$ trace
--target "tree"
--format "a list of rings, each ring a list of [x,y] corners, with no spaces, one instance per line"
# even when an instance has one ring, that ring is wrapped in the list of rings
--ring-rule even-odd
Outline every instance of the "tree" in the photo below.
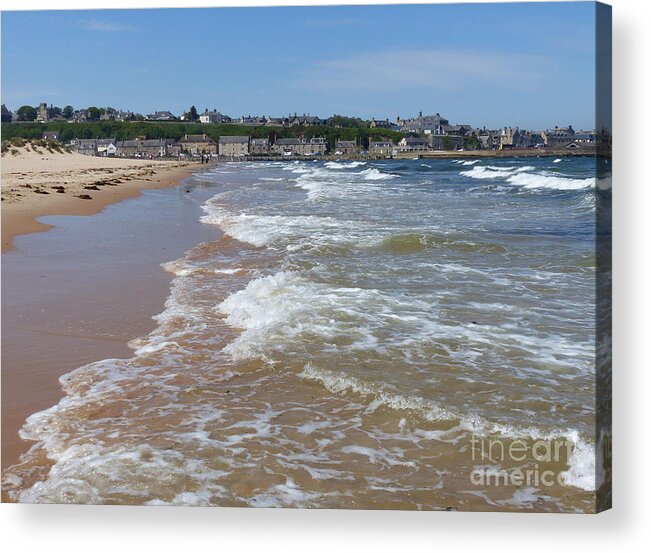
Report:
[[[60,116],[62,113],[62,108],[56,106],[52,108],[52,112],[53,116]]]
[[[192,121],[197,121],[199,118],[195,105],[191,106],[189,113],[189,120]]]
[[[479,149],[479,141],[475,133],[473,132],[471,136],[467,137],[464,138],[464,145],[465,149],[471,150],[475,150]]]
[[[21,121],[34,121],[37,116],[37,112],[35,108],[28,105],[24,105],[17,110],[18,120]]]
[[[359,118],[343,116],[335,114],[326,121],[330,126],[344,128],[363,128],[368,126],[368,124],[360,119]]]
[[[87,110],[91,120],[94,121],[100,120],[99,119],[102,114],[101,110],[95,106],[91,106]]]
[[[63,117],[67,118],[65,119],[69,119],[73,116],[74,110],[74,109],[72,105],[67,105],[63,108],[62,113]]]

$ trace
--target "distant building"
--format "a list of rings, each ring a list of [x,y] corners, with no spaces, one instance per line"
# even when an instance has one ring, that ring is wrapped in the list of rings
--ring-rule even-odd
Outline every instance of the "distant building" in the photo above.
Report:
[[[124,111],[120,109],[117,109],[114,115],[116,121],[127,121],[131,120],[134,116],[134,113],[128,110]]]
[[[272,152],[281,155],[312,156],[325,154],[327,148],[327,144],[324,137],[315,137],[308,140],[296,138],[282,138],[276,140],[272,147]]]
[[[216,124],[227,123],[231,122],[231,118],[219,112],[215,109],[210,111],[206,108],[204,112],[199,116],[199,121],[203,124]]]
[[[107,108],[106,112],[100,115],[100,121],[127,121],[131,119],[134,113],[130,111],[126,111],[119,109]]]
[[[37,111],[36,121],[41,123],[45,123],[54,117],[54,110],[51,104],[49,108],[46,103],[40,103],[36,111]]]
[[[270,151],[270,142],[268,138],[252,138],[250,142],[250,155],[267,155]]]
[[[147,115],[145,120],[152,121],[174,121],[178,119],[176,116],[169,111],[157,111]]]
[[[274,143],[272,147],[272,152],[281,155],[302,155],[303,149],[303,140],[296,138],[278,138]]]
[[[424,138],[417,136],[411,135],[402,138],[398,144],[399,150],[404,151],[423,151],[428,150],[430,146],[428,140]]]
[[[289,125],[289,120],[290,119],[281,117],[279,118],[267,117],[267,121],[265,125],[270,126],[284,127]]]
[[[449,121],[439,114],[423,116],[421,111],[418,117],[404,120],[398,119],[397,124],[403,131],[421,134],[428,134],[443,135],[445,126],[449,125]]]
[[[305,147],[305,151],[304,155],[325,155],[327,148],[327,143],[325,137],[314,137],[306,141]]]
[[[596,150],[596,143],[574,141],[562,146],[566,149],[575,151],[579,151],[582,153],[594,153]]]
[[[469,135],[472,131],[472,127],[469,125],[444,125],[442,128],[442,134],[449,136],[457,136],[461,137]]]
[[[73,150],[77,153],[84,155],[88,155],[93,156],[97,155],[97,139],[74,139],[71,143]]]
[[[543,147],[547,145],[547,139],[546,134],[542,131],[532,131],[528,133],[529,137],[529,143],[528,147],[537,148]]]
[[[150,139],[146,140],[142,140],[140,146],[140,150],[143,156],[146,157],[156,158],[159,157],[166,157],[168,154],[168,145],[170,142],[170,140],[162,139]]]
[[[97,152],[96,153],[97,155],[105,157],[112,157],[116,155],[117,151],[116,140],[113,138],[109,138],[105,139],[98,139],[96,143]]]
[[[369,124],[370,128],[380,128],[391,129],[393,125],[390,123],[389,119],[381,120],[376,120],[373,118]]]
[[[84,122],[90,120],[89,112],[85,109],[81,109],[74,112],[72,118],[71,117],[71,122],[77,122],[75,123]]]
[[[141,139],[133,139],[127,140],[118,141],[116,145],[117,147],[117,154],[121,157],[140,157],[141,153]]]
[[[219,155],[232,158],[235,157],[243,157],[249,155],[249,150],[250,136],[219,136]]]
[[[500,137],[500,149],[516,149],[527,148],[529,145],[529,138],[526,132],[520,131],[520,128],[504,127],[502,130]]]
[[[359,149],[357,145],[356,141],[341,140],[337,140],[335,146],[335,154],[342,155],[354,155],[359,153]]]
[[[374,156],[387,157],[392,156],[394,147],[393,143],[390,141],[378,141],[374,142],[372,140],[369,144],[369,153]]]
[[[301,116],[295,114],[289,117],[287,125],[291,127],[294,126],[318,126],[325,125],[326,122],[318,117],[304,114]]]
[[[574,137],[574,141],[576,142],[589,143],[596,142],[597,136],[596,132],[594,130],[588,131],[584,130],[580,130],[575,132]]]
[[[117,155],[121,157],[130,157],[153,158],[166,157],[172,155],[178,155],[178,152],[173,151],[172,147],[176,141],[172,139],[149,139],[135,138],[137,139],[118,141],[115,144],[117,151]],[[98,150],[102,147],[98,144]],[[109,152],[107,155],[111,155]]]
[[[167,143],[166,150],[167,156],[180,157],[182,152],[182,148],[181,143],[175,140],[171,139],[167,139],[166,142]]]
[[[139,139],[133,139],[131,140],[123,140],[117,141],[116,145],[117,149],[117,155],[121,157],[135,157],[139,151],[140,141]]]
[[[1,104],[1,121],[4,122],[12,122],[17,119],[17,115],[6,108],[5,104]]]
[[[182,151],[186,151],[192,155],[213,154],[218,154],[218,145],[212,139],[205,134],[197,135],[190,135],[186,134],[179,142],[181,146]]]
[[[42,134],[42,139],[45,140],[60,141],[60,136],[58,131],[44,131]]]
[[[252,116],[242,116],[238,119],[232,121],[233,124],[249,126],[263,126],[267,124],[267,119],[263,116]]]
[[[559,127],[557,126],[550,130],[546,131],[547,140],[547,144],[549,147],[562,146],[570,142],[574,141],[575,132],[571,125],[567,127]]]

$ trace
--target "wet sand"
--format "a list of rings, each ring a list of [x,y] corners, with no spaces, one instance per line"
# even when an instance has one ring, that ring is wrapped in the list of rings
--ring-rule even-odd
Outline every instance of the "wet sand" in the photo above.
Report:
[[[161,311],[169,291],[170,277],[159,264],[179,257],[185,250],[203,240],[213,239],[218,232],[198,221],[206,194],[201,185],[180,178],[189,176],[190,167],[173,168],[145,183],[145,187],[179,186],[172,188],[141,191],[134,179],[133,185],[107,190],[81,209],[67,198],[48,203],[46,213],[75,213],[75,216],[50,216],[34,221],[33,217],[40,213],[33,207],[11,213],[8,223],[3,201],[2,309],[2,469],[14,465],[31,444],[20,439],[18,432],[28,415],[56,404],[62,395],[58,377],[80,366],[100,359],[131,356],[128,341],[152,330],[156,324],[151,317]],[[15,237],[12,243],[5,233],[5,228]],[[23,233],[50,228],[50,232]],[[128,201],[106,205],[130,197]]]
[[[2,154],[2,252],[12,248],[13,238],[19,235],[47,230],[50,226],[35,219],[48,215],[86,215],[99,212],[107,205],[138,195],[142,189],[155,189],[168,187],[176,184],[200,165],[186,162],[109,158],[104,158],[71,153],[59,153],[25,147],[16,150],[17,154],[6,153]]]

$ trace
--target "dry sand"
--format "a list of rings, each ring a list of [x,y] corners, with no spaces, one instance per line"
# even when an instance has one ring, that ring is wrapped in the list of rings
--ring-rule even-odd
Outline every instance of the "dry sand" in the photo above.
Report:
[[[12,150],[2,154],[2,251],[12,248],[13,237],[22,234],[47,230],[50,226],[38,222],[35,218],[46,215],[86,215],[100,211],[104,206],[138,195],[140,189],[159,188],[173,185],[197,167],[197,163],[95,157],[72,153],[51,153],[41,148],[26,147],[16,149],[18,154],[12,154]]]

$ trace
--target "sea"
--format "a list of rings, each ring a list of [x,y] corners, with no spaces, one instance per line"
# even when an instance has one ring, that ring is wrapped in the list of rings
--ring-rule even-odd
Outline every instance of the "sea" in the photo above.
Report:
[[[219,230],[216,240],[199,243],[161,268],[173,275],[171,291],[153,332],[131,341],[132,358],[107,359],[78,368],[60,378],[65,395],[57,405],[29,417],[20,435],[35,445],[5,476],[13,500],[25,502],[264,507],[581,512],[594,511],[596,489],[602,484],[595,411],[596,209],[599,194],[609,193],[610,179],[596,179],[596,161],[592,157],[347,161],[300,160],[220,163],[193,175],[192,182],[207,191],[200,222]]]

